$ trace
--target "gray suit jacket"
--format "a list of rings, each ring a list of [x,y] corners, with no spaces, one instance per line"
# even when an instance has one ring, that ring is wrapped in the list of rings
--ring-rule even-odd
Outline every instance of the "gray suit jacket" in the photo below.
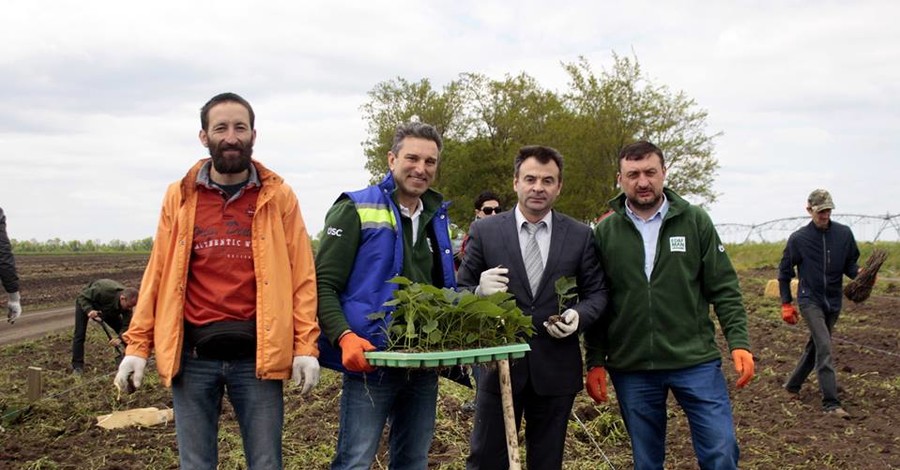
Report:
[[[529,341],[531,351],[523,358],[511,363],[512,386],[515,394],[530,380],[538,395],[564,395],[576,393],[582,389],[583,365],[578,333],[562,339],[552,338],[542,324],[550,316],[558,313],[558,301],[554,286],[557,279],[566,276],[577,278],[578,302],[563,308],[574,308],[579,314],[579,333],[599,319],[607,304],[607,290],[604,274],[599,262],[592,232],[588,226],[556,211],[552,211],[552,231],[548,258],[540,285],[536,293],[532,295],[520,248],[514,210],[474,222],[471,227],[465,255],[457,274],[459,288],[477,288],[482,271],[501,265],[509,269],[508,292],[514,295],[518,306],[525,314],[531,316],[536,333]],[[478,382],[479,390],[500,393],[497,369],[485,368]]]

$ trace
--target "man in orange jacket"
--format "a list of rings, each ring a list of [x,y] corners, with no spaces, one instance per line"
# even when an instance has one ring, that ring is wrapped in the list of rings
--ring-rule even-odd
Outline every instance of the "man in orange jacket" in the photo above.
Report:
[[[254,469],[278,469],[282,468],[283,380],[292,378],[305,394],[317,383],[319,374],[318,353],[317,290],[311,245],[295,194],[282,178],[251,158],[256,136],[254,111],[247,101],[232,92],[217,95],[202,107],[199,138],[212,157],[198,161],[181,181],[168,186],[154,243],[130,326],[124,337],[128,345],[114,383],[122,390],[140,386],[148,356],[154,349],[161,383],[172,387],[180,465],[182,469],[214,468],[218,459],[217,438],[221,401],[226,389],[239,421],[247,466]]]

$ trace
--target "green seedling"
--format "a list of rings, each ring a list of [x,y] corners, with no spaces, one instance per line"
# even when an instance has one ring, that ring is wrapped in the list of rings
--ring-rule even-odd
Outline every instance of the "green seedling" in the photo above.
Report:
[[[534,334],[533,321],[518,308],[512,295],[507,293],[497,293],[490,296],[480,297],[471,292],[437,287],[427,284],[415,283],[400,275],[388,281],[401,285],[394,293],[394,298],[383,305],[394,308],[387,328],[388,340],[387,351],[432,352],[493,347],[521,343]],[[379,312],[369,316],[374,319],[384,319],[388,312]]]

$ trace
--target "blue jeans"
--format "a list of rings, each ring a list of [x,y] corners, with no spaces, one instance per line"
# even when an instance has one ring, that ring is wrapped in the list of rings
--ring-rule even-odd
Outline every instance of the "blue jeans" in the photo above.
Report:
[[[810,373],[815,369],[819,385],[823,398],[823,406],[825,410],[836,408],[841,406],[837,391],[836,375],[832,355],[832,330],[838,319],[840,311],[832,312],[826,312],[816,304],[800,305],[800,311],[810,331],[810,337],[794,371],[784,386],[787,390],[794,393],[798,392]]]
[[[393,368],[378,369],[383,374],[369,374],[367,379],[355,374],[344,374],[340,413],[340,427],[336,452],[331,468],[335,470],[356,469],[369,469],[377,451],[385,423],[390,423],[389,443],[390,447],[389,468],[396,470],[423,470],[428,468],[428,454],[431,444],[435,425],[438,377],[434,371]]]
[[[256,378],[255,358],[227,361],[194,358],[186,354],[182,357],[181,372],[173,380],[172,385],[176,432],[181,470],[204,469],[215,470],[218,462],[218,423],[221,412],[223,396],[226,390],[237,417],[248,469],[282,469],[283,382],[279,380],[260,380]]]
[[[609,371],[615,390],[621,412],[632,443],[635,470],[662,469],[665,458],[665,443],[667,419],[666,402],[670,390],[688,418],[693,445],[701,469],[736,469],[739,456],[727,386],[721,367],[721,360],[716,360],[683,369],[656,371]]]

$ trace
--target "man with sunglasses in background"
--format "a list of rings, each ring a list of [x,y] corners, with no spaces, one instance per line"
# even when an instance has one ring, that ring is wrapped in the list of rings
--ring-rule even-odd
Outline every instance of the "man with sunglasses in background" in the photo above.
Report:
[[[488,189],[478,195],[474,202],[474,210],[475,220],[479,220],[499,213],[503,210],[498,197]],[[465,250],[469,237],[467,232],[462,241],[460,248],[455,257],[456,268],[458,268],[462,261],[465,254]]]

